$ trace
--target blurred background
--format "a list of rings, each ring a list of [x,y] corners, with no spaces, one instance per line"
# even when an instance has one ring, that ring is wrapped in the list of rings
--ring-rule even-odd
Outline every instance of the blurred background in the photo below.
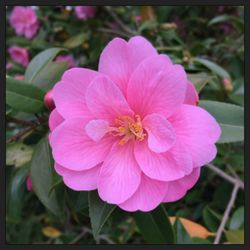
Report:
[[[58,81],[65,70],[76,66],[97,69],[100,53],[109,41],[115,37],[129,38],[139,34],[145,36],[157,48],[158,52],[169,55],[174,63],[182,64],[199,93],[200,100],[210,100],[233,104],[229,107],[219,107],[225,113],[229,112],[232,119],[225,125],[230,133],[224,135],[217,147],[218,153],[211,167],[203,167],[198,183],[184,198],[177,202],[165,204],[169,216],[184,218],[189,221],[182,221],[183,227],[177,229],[177,243],[198,244],[212,244],[230,199],[234,184],[223,177],[223,173],[242,183],[244,179],[244,116],[243,112],[244,100],[244,8],[240,6],[103,6],[30,6],[27,13],[22,9],[17,9],[13,15],[14,7],[6,7],[6,76],[19,81],[25,80],[29,63],[37,54],[49,48],[59,47],[66,49],[56,53],[53,59],[43,73],[36,78],[36,82],[41,89],[46,92]],[[112,216],[108,218],[97,237],[93,238],[88,208],[88,196],[86,192],[75,192],[65,187],[60,179],[51,168],[49,180],[41,176],[39,185],[50,186],[48,193],[57,198],[48,200],[43,193],[35,191],[32,184],[35,180],[30,178],[30,170],[38,143],[48,132],[49,107],[42,107],[42,112],[31,111],[33,105],[29,101],[25,110],[22,102],[13,102],[7,98],[6,113],[6,242],[13,244],[33,243],[44,244],[141,244],[145,242],[136,225],[132,215],[117,208],[113,211]],[[221,236],[221,243],[244,243],[244,186],[238,190],[235,202]],[[39,148],[39,162],[47,162],[50,153],[46,148]],[[11,91],[15,90],[16,83],[13,83]],[[216,106],[208,111],[215,112]],[[213,166],[222,172],[214,171]],[[32,98],[33,90],[29,90]]]

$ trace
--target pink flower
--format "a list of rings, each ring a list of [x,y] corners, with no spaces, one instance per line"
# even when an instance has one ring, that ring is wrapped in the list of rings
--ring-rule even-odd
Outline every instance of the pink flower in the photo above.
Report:
[[[15,6],[10,16],[10,22],[11,26],[15,29],[16,34],[20,35],[24,35],[26,38],[31,39],[37,32],[39,28],[39,23],[36,14],[36,12],[30,7]]]
[[[134,17],[134,20],[138,23],[142,21],[142,17],[139,15],[138,15]]]
[[[78,19],[88,20],[87,19],[94,16],[96,12],[96,7],[92,6],[76,6],[75,9],[75,13]]]
[[[62,176],[65,184],[72,189],[80,191],[97,189],[101,199],[109,203],[114,204],[127,211],[150,211],[163,202],[170,202],[178,200],[184,196],[189,189],[193,187],[199,177],[201,167],[214,159],[216,155],[216,148],[215,143],[219,138],[221,131],[217,122],[207,111],[195,105],[198,100],[198,96],[193,86],[188,82],[186,73],[181,65],[174,65],[168,56],[158,53],[147,40],[140,36],[132,37],[128,42],[118,38],[113,39],[104,49],[100,57],[99,68],[98,72],[84,68],[74,68],[66,71],[63,75],[61,81],[56,84],[52,90],[56,108],[51,113],[49,123],[51,132],[50,143],[57,173]]]
[[[68,64],[68,68],[76,67],[76,63],[72,55],[60,55],[56,57],[55,61],[58,62],[67,62]]]
[[[24,66],[25,67],[27,66],[29,62],[29,58],[28,51],[26,48],[21,48],[16,46],[12,46],[14,47],[9,48],[8,52],[9,52],[11,59],[17,63],[18,63]]]
[[[32,181],[30,175],[31,174],[29,174],[26,179],[26,189],[29,191],[33,190],[32,189]]]

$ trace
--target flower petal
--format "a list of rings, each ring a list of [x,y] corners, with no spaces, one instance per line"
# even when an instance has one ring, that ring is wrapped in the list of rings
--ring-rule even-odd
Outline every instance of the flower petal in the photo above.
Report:
[[[157,51],[153,47],[146,39],[140,36],[136,36],[132,38],[127,42],[120,38],[116,38],[111,41],[104,49],[100,57],[99,66],[99,72],[103,73],[107,75],[117,84],[124,94],[126,93],[127,85],[130,77],[133,72],[139,64],[141,62],[145,59],[151,56],[157,55]]]
[[[193,160],[193,163],[195,167],[201,166],[206,164],[213,160],[216,155],[216,148],[214,144],[220,137],[221,131],[219,124],[216,122],[215,118],[210,115],[207,111],[199,107],[191,105],[183,104],[178,112],[169,118],[169,120],[175,129],[176,135],[179,139],[186,147],[188,151],[191,155]]]
[[[187,82],[187,77],[185,72],[182,66],[178,65],[172,65],[170,60],[165,56],[160,55],[151,57],[143,61],[137,68],[132,75],[128,84],[127,97],[128,102],[130,106],[136,114],[138,114],[143,118],[145,115],[153,113],[161,113],[167,117],[169,116],[180,107],[184,100],[186,90]]]
[[[198,94],[193,84],[189,81],[187,81],[187,88],[184,102],[185,104],[196,105],[198,104],[199,98]]]
[[[93,140],[97,142],[98,141],[109,131],[109,123],[107,121],[103,120],[90,120],[85,127],[85,130],[88,136]]]
[[[96,166],[88,170],[79,171],[75,171],[67,169],[56,163],[55,164],[55,169],[57,173],[63,177],[63,180],[66,186],[76,191],[88,191],[92,190],[97,189],[97,182],[99,175],[101,167],[101,163]]]
[[[87,69],[81,68],[73,68],[66,71],[63,75],[61,81],[56,84],[53,89],[53,97],[56,107],[58,111],[65,119],[70,118],[81,116],[82,117],[92,117],[86,106],[85,101],[85,92],[87,87],[95,77],[96,77],[100,74],[98,72]]]
[[[127,102],[122,93],[119,89],[108,77],[104,76],[96,77],[88,87],[85,94],[86,100],[87,105],[92,114],[100,119],[109,120],[110,122],[114,122],[114,119],[120,117],[118,116],[125,115],[132,116],[133,112],[128,105]]]
[[[118,204],[123,202],[133,195],[137,189],[140,183],[141,177],[141,172],[139,167],[134,157],[133,150],[133,142],[129,142],[122,146],[116,143],[104,161],[100,174],[98,182],[98,191],[100,198],[109,203]]]
[[[55,109],[50,113],[49,120],[49,127],[51,131],[52,131],[65,120],[63,118],[58,112],[57,109]]]
[[[148,133],[148,145],[151,150],[157,153],[159,153],[167,151],[175,142],[175,133],[173,128],[171,125],[164,116],[157,114],[150,114],[152,115],[147,115],[143,120],[143,126],[146,130]]]
[[[168,186],[167,182],[158,181],[150,178],[143,174],[142,174],[141,178],[141,182],[139,187],[135,193],[127,200],[123,203],[118,205],[120,206],[119,207],[127,211],[133,212],[134,211],[138,210],[146,212],[150,211],[157,207],[162,201],[167,191],[168,187]]]
[[[194,168],[194,169],[191,174],[187,175],[179,180],[168,182],[168,189],[163,200],[163,202],[173,202],[178,200],[182,198],[186,194],[188,190],[192,188],[198,180],[198,179],[200,175],[200,168]]]
[[[143,141],[144,142],[137,142],[134,149],[135,157],[142,171],[149,177],[157,180],[166,181],[172,181],[180,178],[191,172],[193,167],[192,161],[191,157],[185,148],[180,142],[176,140],[175,145],[168,151],[164,153],[156,153],[151,151],[148,147],[147,143]]]
[[[77,171],[89,169],[95,166],[103,161],[110,150],[112,145],[114,142],[114,138],[109,136],[105,137],[100,141],[98,143],[89,138],[85,131],[85,127],[87,122],[86,119],[80,118],[75,118],[66,120],[62,123],[54,130],[52,132],[50,138],[50,143],[52,147],[52,151],[53,157],[57,163],[69,169]]]

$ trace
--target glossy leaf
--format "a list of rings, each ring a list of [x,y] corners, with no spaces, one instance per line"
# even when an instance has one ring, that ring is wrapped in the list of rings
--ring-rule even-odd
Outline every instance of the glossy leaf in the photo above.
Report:
[[[89,192],[89,215],[90,217],[92,230],[94,238],[97,238],[98,235],[105,222],[106,222],[108,218],[114,210],[116,207],[116,206],[108,204],[108,203],[102,201],[99,197],[98,193],[96,191],[93,191]]]
[[[35,83],[35,80],[42,70],[55,58],[57,54],[66,49],[58,48],[50,48],[43,51],[34,57],[29,64],[26,70],[25,74],[25,78],[28,82],[32,82]]]
[[[222,133],[218,143],[232,142],[243,141],[244,139],[244,108],[233,104],[226,103],[214,101],[200,101],[198,105],[205,109],[212,115],[213,115],[220,125],[222,130]]]
[[[210,70],[215,74],[219,76],[224,79],[225,79],[225,78],[230,80],[231,78],[228,72],[223,68],[214,62],[211,61],[206,59],[200,58],[193,58],[193,61],[197,63],[201,64]]]
[[[221,216],[217,214],[217,213],[207,206],[207,207],[204,208],[202,216],[205,224],[207,228],[213,232],[216,232],[219,226],[221,220]]]
[[[133,213],[136,223],[143,237],[147,243],[152,244],[172,244],[175,242],[175,238],[173,228],[168,217],[167,211],[166,210],[163,205],[161,205],[157,207],[157,208],[150,212],[144,213],[146,212],[137,212]]]
[[[14,78],[8,77],[6,79],[6,103],[11,107],[17,110],[29,113],[38,113],[42,111],[44,107],[43,98],[45,93],[42,90],[35,86],[28,84],[24,81],[16,80]]]
[[[196,89],[199,94],[200,92],[206,85],[208,83],[212,80],[213,77],[203,72],[202,73],[190,74],[188,74],[188,79],[194,84],[195,88]]]
[[[230,231],[231,230],[241,229],[244,225],[244,207],[242,206],[243,207],[239,207],[233,214],[230,220],[229,227]]]
[[[81,33],[79,34],[74,36],[69,38],[69,39],[65,41],[63,45],[64,45],[64,47],[71,49],[77,47],[81,45],[87,40],[88,36],[86,33]]]
[[[176,235],[176,243],[179,244],[191,244],[191,242],[192,242],[190,237],[188,233],[183,225],[179,219],[180,218],[176,218],[174,225],[174,227]]]
[[[31,166],[31,172],[32,186],[36,194],[45,207],[49,209],[53,213],[58,216],[62,214],[59,203],[57,199],[55,190],[50,190],[53,183],[53,161],[51,156],[51,152],[49,147],[48,140],[47,136],[40,140],[40,142],[36,146],[33,156]]]

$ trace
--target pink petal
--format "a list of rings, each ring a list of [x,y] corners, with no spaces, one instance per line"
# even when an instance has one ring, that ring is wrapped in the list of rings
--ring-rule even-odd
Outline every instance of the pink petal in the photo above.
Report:
[[[150,211],[157,207],[162,201],[167,191],[168,187],[168,186],[167,182],[158,181],[150,178],[143,174],[142,174],[141,178],[141,182],[139,187],[135,193],[127,200],[123,203],[118,205],[120,206],[119,207],[127,211],[134,212],[132,211],[140,210],[146,212]]]
[[[52,131],[65,120],[63,118],[58,112],[57,109],[55,109],[50,113],[49,122],[49,127],[51,131]]]
[[[172,181],[180,178],[191,172],[193,168],[192,160],[191,157],[185,148],[177,139],[175,145],[168,151],[164,153],[156,153],[151,151],[148,147],[147,143],[143,141],[144,142],[136,142],[135,147],[134,154],[135,152],[135,157],[142,171],[149,177],[157,180],[166,181]]]
[[[188,81],[186,93],[184,102],[185,104],[196,105],[198,104],[199,98],[198,94],[193,84],[189,81]]]
[[[133,111],[129,107],[125,98],[122,93],[119,89],[108,77],[104,76],[99,76],[93,80],[91,84],[87,88],[85,96],[87,105],[92,114],[97,117],[101,119],[108,120],[112,122],[120,116],[124,115],[133,116]]]
[[[157,55],[157,51],[153,47],[146,39],[140,36],[136,36],[132,38],[127,42],[120,38],[116,38],[111,41],[104,49],[100,57],[99,66],[99,72],[103,73],[109,76],[120,88],[125,95],[126,91],[128,82],[131,75],[138,65],[145,59],[151,56]]]
[[[92,190],[97,189],[97,182],[99,175],[101,167],[101,163],[96,166],[88,170],[79,171],[75,171],[67,169],[56,163],[55,164],[55,169],[57,173],[63,177],[63,180],[66,186],[76,191],[88,191]]]
[[[155,113],[160,113],[168,117],[178,109],[184,100],[186,89],[187,83],[186,74],[182,66],[178,65],[172,65],[170,59],[162,55],[149,58],[143,61],[137,68],[131,77],[128,85],[127,98],[128,102],[133,111],[143,117],[148,114]]]
[[[199,107],[191,105],[183,104],[178,112],[177,112],[171,117],[169,119],[175,129],[176,134],[179,139],[186,147],[189,153],[191,154],[193,161],[195,167],[201,166],[206,164],[213,160],[216,155],[216,148],[214,144],[219,138],[221,133],[220,127],[214,118],[205,110]]]
[[[192,173],[178,180],[174,181],[168,182],[168,189],[165,196],[163,200],[163,202],[173,202],[178,200],[182,198],[186,194],[188,190],[192,188],[198,180],[198,179],[200,175],[200,168],[195,168],[192,172]]]
[[[148,133],[148,145],[151,150],[157,153],[165,152],[166,151],[171,148],[171,147],[175,142],[175,133],[173,128],[171,125],[164,116],[157,114],[150,114],[152,115],[147,115],[143,120],[143,126],[146,130]]]
[[[85,127],[85,130],[88,136],[93,140],[97,142],[98,141],[109,131],[109,123],[107,121],[103,120],[90,120]]]
[[[89,169],[95,166],[103,161],[110,150],[112,145],[114,142],[114,138],[107,136],[97,143],[92,140],[88,136],[85,131],[85,127],[87,122],[86,119],[80,118],[71,118],[73,119],[66,120],[62,123],[54,130],[52,132],[50,138],[50,143],[52,147],[52,151],[53,157],[57,163],[69,169],[77,171]]]
[[[113,147],[111,151],[107,156],[102,166],[98,182],[98,191],[100,198],[109,203],[118,204],[123,202],[133,195],[137,189],[140,183],[141,177],[141,172],[137,163],[134,157],[133,150],[133,142],[129,142],[122,146],[116,143]]]
[[[93,79],[99,75],[98,72],[93,71],[88,69],[80,68],[73,68],[66,71],[63,75],[61,81],[56,84],[53,89],[53,96],[56,107],[58,111],[65,119],[70,118],[81,116],[82,117],[92,117],[86,106],[85,101],[85,93],[86,89]]]

